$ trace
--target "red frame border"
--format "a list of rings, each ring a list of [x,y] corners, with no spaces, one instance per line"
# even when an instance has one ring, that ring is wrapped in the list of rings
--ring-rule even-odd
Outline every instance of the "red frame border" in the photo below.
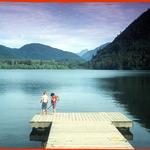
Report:
[[[86,2],[150,2],[150,0],[0,0],[0,2],[52,2],[67,3],[71,3]]]

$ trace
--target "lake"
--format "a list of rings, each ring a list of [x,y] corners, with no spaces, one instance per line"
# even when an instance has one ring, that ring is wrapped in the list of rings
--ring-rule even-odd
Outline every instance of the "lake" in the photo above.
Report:
[[[0,117],[0,147],[41,147],[41,142],[34,141],[30,141],[29,137],[31,130],[29,126],[29,121],[36,113],[41,111],[40,97],[41,97],[43,91],[47,90],[49,94],[54,91],[60,98],[60,101],[58,102],[57,109],[58,112],[110,112],[114,111],[121,112],[134,121],[134,127],[130,130],[133,135],[133,140],[128,141],[135,147],[150,147],[150,71],[122,71],[96,70],[0,70],[0,98],[1,102]]]

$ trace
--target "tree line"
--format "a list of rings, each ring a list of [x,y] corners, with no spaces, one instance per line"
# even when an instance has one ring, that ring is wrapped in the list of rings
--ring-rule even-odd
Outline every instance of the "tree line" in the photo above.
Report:
[[[40,60],[0,60],[0,69],[81,69],[86,68],[86,64],[84,62],[80,61],[70,61],[66,60],[62,61],[50,60],[46,61]]]

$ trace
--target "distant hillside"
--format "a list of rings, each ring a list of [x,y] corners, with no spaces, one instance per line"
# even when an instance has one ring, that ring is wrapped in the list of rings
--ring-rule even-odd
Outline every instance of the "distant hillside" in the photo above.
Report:
[[[96,55],[98,51],[102,49],[108,45],[110,43],[106,43],[98,47],[93,50],[90,50],[84,53],[81,57],[84,59],[88,61],[92,59],[92,57]]]
[[[14,49],[10,48],[0,45],[0,59],[28,59],[39,60],[78,60],[82,60],[79,56],[73,53],[65,51],[55,48],[41,44],[35,43],[31,43],[33,44],[28,44],[18,49]]]
[[[92,59],[91,63],[91,67],[95,69],[150,69],[150,9],[149,9],[145,12],[132,23],[118,36],[115,38],[113,42],[97,53],[97,55]]]
[[[12,49],[2,45],[0,45],[0,58],[3,59],[7,59],[12,58],[16,55],[17,49]]]
[[[86,49],[84,50],[83,50],[76,54],[79,56],[82,57],[85,53],[89,51],[90,50]]]

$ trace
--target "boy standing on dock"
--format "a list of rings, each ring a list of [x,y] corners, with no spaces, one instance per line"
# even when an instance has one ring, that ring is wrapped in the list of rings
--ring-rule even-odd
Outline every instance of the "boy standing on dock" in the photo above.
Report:
[[[41,101],[40,101],[42,104],[41,108],[42,106],[42,114],[44,114],[44,111],[46,115],[47,113],[47,107],[48,99],[48,95],[46,91],[44,91],[43,94],[42,98],[41,96]]]
[[[53,110],[53,112],[56,112],[56,104],[59,99],[58,96],[55,95],[55,93],[51,93],[51,103]]]

